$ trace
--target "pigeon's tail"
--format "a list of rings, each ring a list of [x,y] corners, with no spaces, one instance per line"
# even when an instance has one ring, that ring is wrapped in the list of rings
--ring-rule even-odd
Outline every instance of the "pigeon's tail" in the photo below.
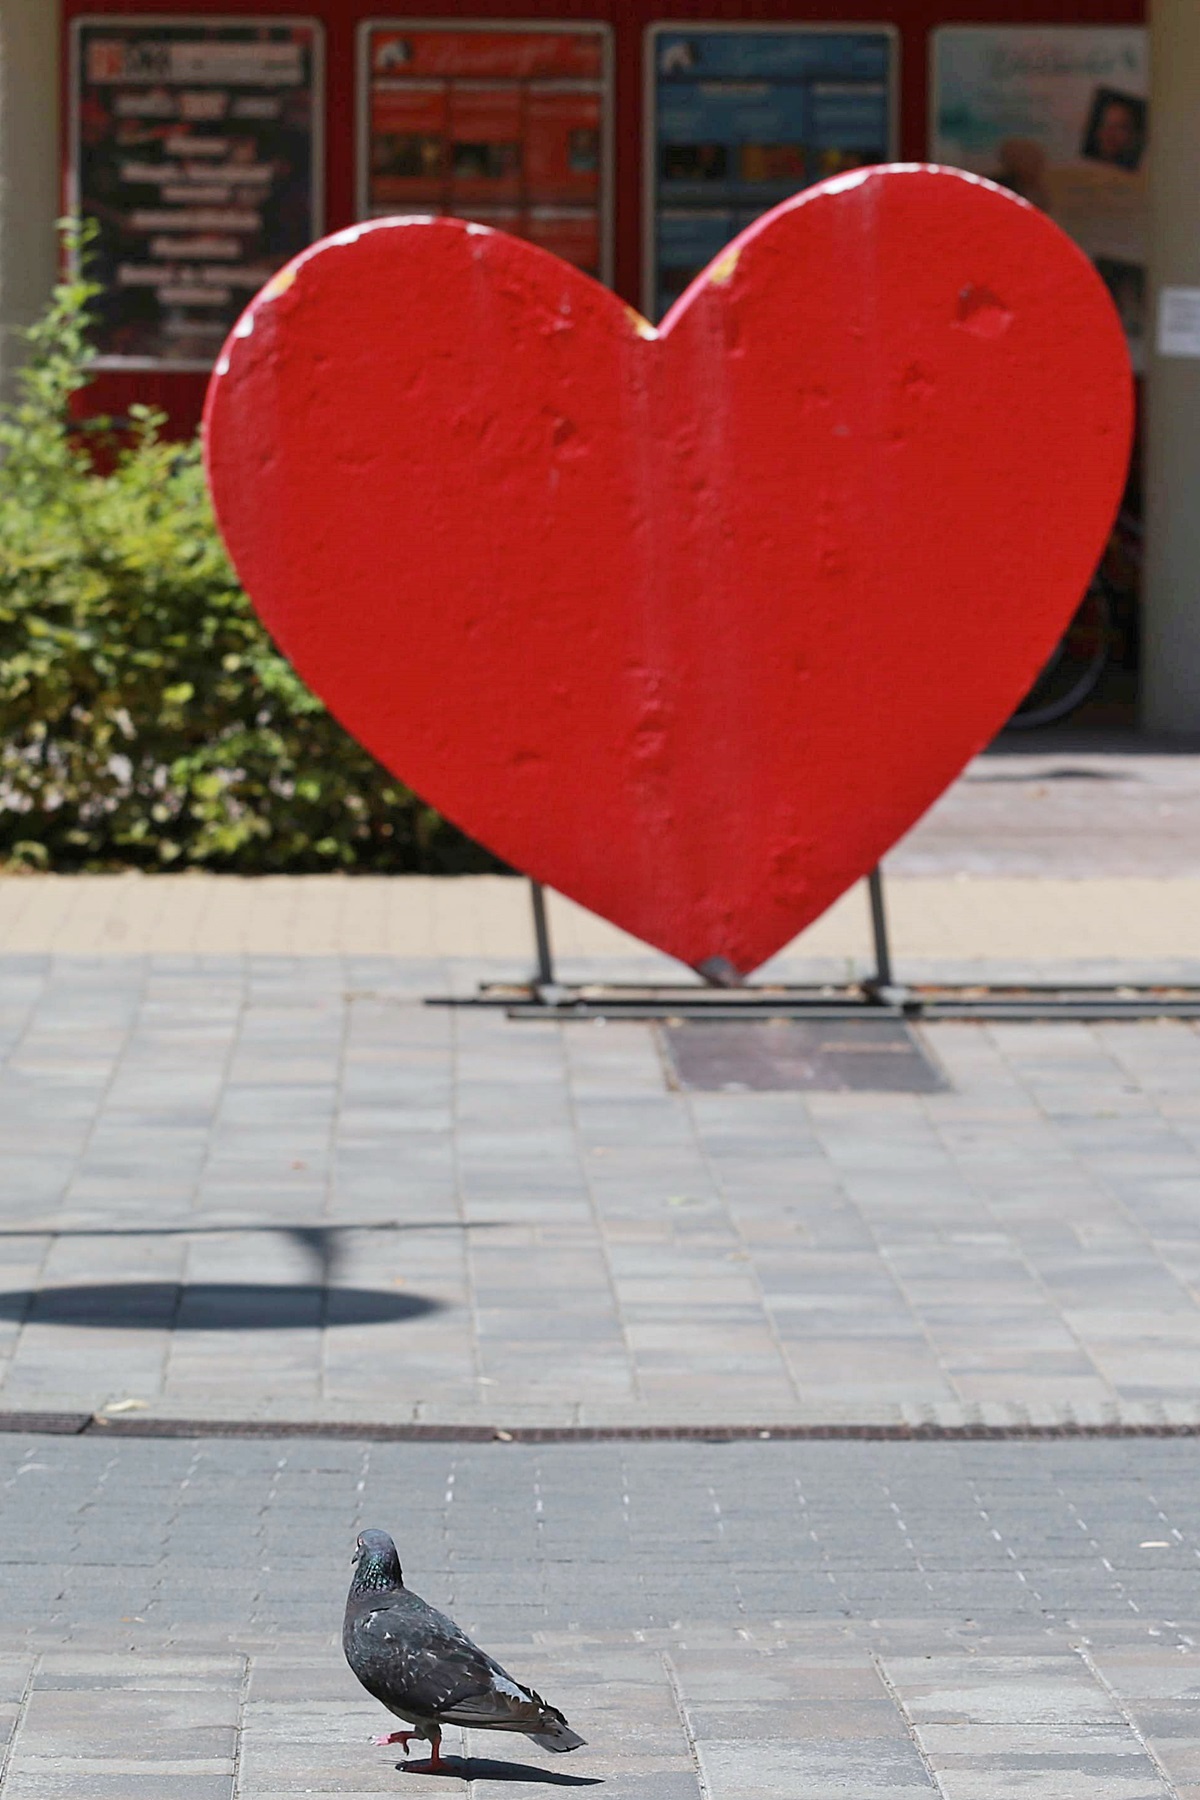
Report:
[[[583,1746],[586,1742],[581,1736],[571,1729],[564,1719],[560,1717],[546,1721],[546,1728],[538,1732],[531,1732],[526,1734],[538,1747],[557,1752],[567,1752]]]

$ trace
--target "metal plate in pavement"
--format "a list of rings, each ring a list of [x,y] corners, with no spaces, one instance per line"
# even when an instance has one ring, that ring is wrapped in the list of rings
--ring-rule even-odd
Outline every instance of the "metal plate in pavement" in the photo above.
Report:
[[[911,1027],[897,1019],[819,1020],[815,1021],[773,1020],[745,1024],[688,1020],[658,1026],[672,1084],[686,1090],[714,1092],[797,1091],[853,1091],[927,1094],[946,1090],[948,1084]]]

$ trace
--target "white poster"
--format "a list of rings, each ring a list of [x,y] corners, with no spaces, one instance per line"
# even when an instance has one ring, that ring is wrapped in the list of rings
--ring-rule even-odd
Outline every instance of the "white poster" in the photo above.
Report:
[[[1093,259],[1122,316],[1136,369],[1144,366],[1147,233],[1148,34],[1143,27],[944,27],[934,34],[931,137],[933,160],[985,175],[1047,211]]]
[[[1159,303],[1158,353],[1165,357],[1200,359],[1200,288],[1168,286],[1160,290]]]

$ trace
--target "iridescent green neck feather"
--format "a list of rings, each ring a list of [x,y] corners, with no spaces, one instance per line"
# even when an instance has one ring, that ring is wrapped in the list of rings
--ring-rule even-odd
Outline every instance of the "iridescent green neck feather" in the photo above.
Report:
[[[396,1588],[403,1585],[400,1565],[394,1547],[385,1548],[365,1548],[359,1553],[353,1585],[355,1593]]]

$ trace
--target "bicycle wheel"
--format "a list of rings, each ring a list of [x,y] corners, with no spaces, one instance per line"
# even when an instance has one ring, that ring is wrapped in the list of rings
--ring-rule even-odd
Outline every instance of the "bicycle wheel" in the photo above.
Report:
[[[1093,582],[1063,636],[1035,682],[1005,726],[1007,730],[1028,730],[1058,721],[1076,709],[1093,693],[1109,660],[1113,638],[1112,604],[1106,583],[1098,576]]]

